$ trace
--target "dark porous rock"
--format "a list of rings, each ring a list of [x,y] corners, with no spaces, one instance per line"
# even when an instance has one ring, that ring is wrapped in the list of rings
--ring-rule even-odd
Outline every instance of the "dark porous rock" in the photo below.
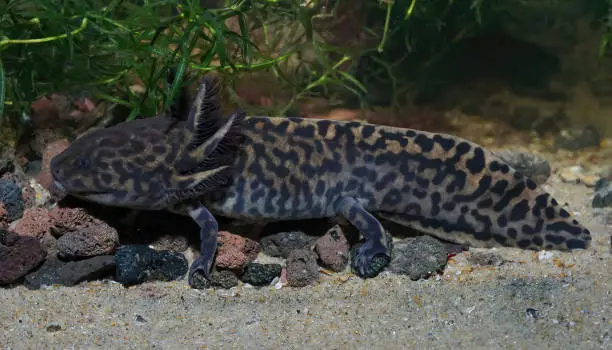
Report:
[[[287,280],[289,286],[296,287],[303,287],[311,284],[318,280],[319,276],[319,269],[317,263],[317,255],[310,250],[304,249],[299,249],[291,252],[286,260]]]
[[[15,221],[22,217],[24,211],[25,205],[21,189],[15,182],[3,179],[0,179],[0,202],[2,202],[7,212],[9,222]]]
[[[604,179],[600,179],[595,186],[595,193],[592,202],[592,206],[595,208],[603,208],[612,206],[612,184],[610,180]]]
[[[39,240],[47,253],[47,257],[57,257],[59,252],[58,248],[57,247],[57,238],[55,238],[51,233],[47,233]]]
[[[318,255],[321,266],[331,269],[332,271],[339,272],[344,270],[349,260],[349,254],[350,246],[347,239],[344,234],[342,228],[338,225],[336,225],[315,242],[315,251]]]
[[[260,242],[262,251],[266,254],[275,257],[287,258],[291,252],[298,249],[307,248],[313,244],[316,239],[317,238],[300,231],[294,231],[290,232],[281,232],[262,237]]]
[[[555,144],[557,148],[569,150],[573,151],[593,147],[599,147],[601,142],[601,137],[595,126],[589,125],[581,129],[574,130],[567,129],[560,132],[556,137]]]
[[[496,157],[497,156],[507,163],[516,170],[534,181],[537,185],[541,185],[547,181],[551,174],[551,168],[550,164],[547,160],[530,153],[513,151],[511,150],[502,150],[504,151],[495,152]]]
[[[183,235],[169,234],[163,234],[155,238],[155,239],[151,244],[155,249],[160,250],[166,250],[176,252],[182,252],[186,251],[189,247],[189,238]]]
[[[49,215],[52,219],[53,225],[51,229],[52,234],[57,237],[61,236],[66,233],[89,227],[95,226],[104,225],[102,221],[91,215],[83,208],[72,208],[55,206],[52,210],[49,211]]]
[[[0,228],[5,229],[9,227],[10,223],[8,219],[8,213],[4,207],[3,203],[0,202]]]
[[[16,281],[38,266],[46,258],[46,252],[41,244],[36,238],[20,236],[14,233],[4,230],[0,230],[0,285],[10,284]]]
[[[513,117],[509,119],[510,125],[520,130],[530,130],[535,123],[537,123],[540,117],[540,112],[536,107],[526,106],[519,106],[514,109]]]
[[[280,276],[282,269],[281,264],[267,264],[251,263],[246,265],[243,273],[240,278],[242,282],[250,284],[254,286],[258,286],[269,285],[275,278]]]
[[[116,280],[125,285],[131,285],[154,280],[168,281],[182,278],[186,273],[188,269],[188,263],[185,257],[180,253],[165,251],[156,251],[145,245],[126,245],[118,249],[115,256],[116,266]]]
[[[109,255],[114,253],[119,244],[119,237],[117,231],[112,227],[106,224],[101,224],[96,226],[82,228],[73,232],[66,233],[59,238],[57,242],[58,255],[64,259],[78,259],[101,255]]]
[[[57,258],[48,258],[45,262],[39,269],[29,274],[25,278],[24,285],[30,289],[38,289],[43,286],[56,285],[72,286],[83,281],[89,281],[111,276],[115,268],[115,256],[107,255],[105,256],[99,256],[84,260],[63,262]]]
[[[413,280],[417,280],[423,278],[427,278],[433,274],[443,269],[447,262],[448,256],[448,250],[444,243],[428,235],[412,238],[407,238],[399,242],[395,243],[392,255],[392,260],[389,267],[392,272],[400,274],[406,274]]]
[[[470,253],[468,257],[468,260],[471,264],[483,266],[501,266],[504,262],[503,258],[498,253],[489,251],[489,250],[484,251],[476,250],[470,250]]]
[[[238,277],[230,270],[213,270],[210,283],[210,287],[218,287],[224,289],[229,289],[238,285],[239,281]]]

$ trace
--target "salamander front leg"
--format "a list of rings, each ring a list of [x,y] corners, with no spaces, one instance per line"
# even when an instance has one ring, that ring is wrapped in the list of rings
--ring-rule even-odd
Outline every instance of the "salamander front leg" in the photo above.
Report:
[[[391,259],[391,242],[382,225],[376,218],[366,211],[360,203],[355,198],[349,197],[344,197],[337,202],[335,208],[336,212],[340,214],[359,230],[365,239],[364,244],[357,249],[353,262],[353,268],[360,277],[374,277],[388,265]]]
[[[188,277],[188,283],[192,288],[201,289],[208,287],[210,284],[213,264],[217,246],[218,223],[214,217],[204,206],[194,208],[189,210],[189,214],[200,228],[200,255],[191,265]]]

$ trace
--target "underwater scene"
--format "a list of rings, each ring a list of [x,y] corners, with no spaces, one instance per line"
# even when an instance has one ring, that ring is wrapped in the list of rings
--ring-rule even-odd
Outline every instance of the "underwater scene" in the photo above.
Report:
[[[352,0],[61,0],[3,0],[0,9],[0,349],[612,349],[612,1]]]

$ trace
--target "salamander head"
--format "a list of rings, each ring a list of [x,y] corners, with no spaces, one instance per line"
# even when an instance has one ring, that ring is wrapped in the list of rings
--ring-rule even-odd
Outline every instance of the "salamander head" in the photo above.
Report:
[[[87,133],[74,141],[70,147],[51,160],[51,172],[56,186],[60,191],[97,203],[121,206],[140,207],[148,207],[152,202],[163,201],[168,189],[171,185],[172,166],[180,150],[180,145],[175,142],[182,133],[181,129],[171,130],[168,134],[164,132],[171,122],[170,118],[157,117],[149,119],[137,120],[123,123],[109,128],[95,130]]]
[[[216,99],[215,81],[205,78],[201,85],[187,121],[177,122],[166,115],[125,122],[112,127],[90,131],[74,141],[70,147],[51,160],[51,171],[55,186],[60,194],[67,194],[101,204],[146,209],[164,209],[170,204],[216,188],[227,182],[235,154],[239,146],[239,128],[244,117],[243,112],[235,112],[226,119],[221,116]]]

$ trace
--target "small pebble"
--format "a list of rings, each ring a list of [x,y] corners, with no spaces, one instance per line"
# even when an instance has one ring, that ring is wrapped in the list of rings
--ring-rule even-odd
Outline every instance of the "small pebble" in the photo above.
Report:
[[[319,268],[317,264],[317,255],[310,250],[304,249],[298,249],[291,252],[286,260],[287,280],[289,286],[296,287],[303,287],[311,284],[317,281],[319,277]]]
[[[549,251],[539,251],[537,254],[538,261],[550,260],[551,259],[554,257],[554,253]]]
[[[582,177],[581,181],[588,187],[594,187],[599,180],[600,179],[598,176],[592,175],[586,175]]]
[[[127,285],[142,283],[146,281],[158,280],[165,281],[175,280],[184,276],[188,270],[188,264],[186,258],[180,253],[165,251],[156,251],[144,245],[127,245],[118,249],[115,256],[116,268],[116,280],[120,283]]]
[[[34,203],[37,207],[41,207],[46,206],[51,203],[52,199],[50,192],[44,187],[35,180],[31,178],[29,183],[30,187],[34,192]]]
[[[47,325],[45,329],[46,329],[47,332],[56,332],[61,330],[62,329],[60,325],[55,323],[50,323],[52,324]]]
[[[531,308],[527,308],[526,311],[527,315],[535,319],[541,318],[541,316],[539,314],[538,310]]]
[[[560,171],[559,175],[562,180],[563,181],[567,183],[576,183],[580,180],[582,173],[582,168],[580,167],[568,167],[570,168],[565,168]]]
[[[251,263],[246,265],[243,273],[240,278],[244,283],[248,283],[254,286],[258,286],[269,285],[276,277],[280,277],[282,268],[280,264],[267,264]]]

